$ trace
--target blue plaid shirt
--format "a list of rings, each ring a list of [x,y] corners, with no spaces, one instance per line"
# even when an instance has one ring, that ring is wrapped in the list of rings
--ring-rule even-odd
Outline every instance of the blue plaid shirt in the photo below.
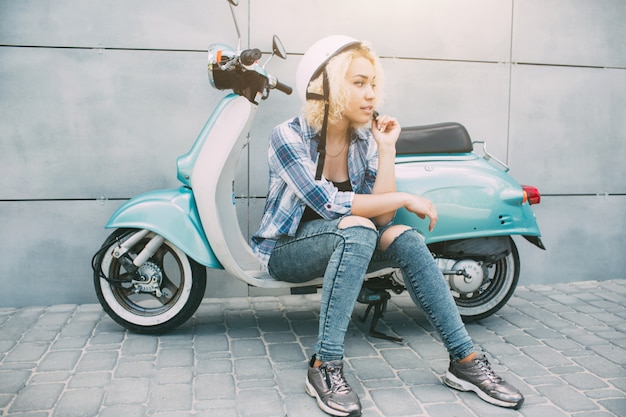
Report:
[[[281,236],[294,236],[307,204],[324,219],[332,220],[350,214],[353,200],[355,194],[371,194],[377,172],[378,158],[377,147],[369,129],[357,129],[352,132],[348,155],[348,169],[352,192],[340,192],[333,183],[323,178],[319,181],[314,181],[318,156],[317,149],[318,143],[317,132],[312,130],[303,117],[296,117],[277,126],[270,135],[268,155],[269,165],[269,185],[268,194],[260,227],[252,238],[252,249],[262,263],[266,267],[276,242]]]

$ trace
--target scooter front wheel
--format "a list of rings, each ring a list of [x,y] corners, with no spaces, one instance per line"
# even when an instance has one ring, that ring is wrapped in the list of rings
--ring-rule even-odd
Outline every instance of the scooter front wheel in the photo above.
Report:
[[[150,258],[146,260],[136,272],[129,272],[124,266],[122,261],[112,254],[123,243],[141,230],[118,229],[109,236],[94,257],[92,264],[94,271],[94,284],[98,300],[107,314],[117,323],[130,330],[138,333],[159,334],[172,330],[187,321],[196,311],[204,296],[206,285],[206,269],[196,262],[166,239],[162,243]],[[141,239],[130,248],[127,256],[131,259],[141,252],[154,235],[150,233]]]

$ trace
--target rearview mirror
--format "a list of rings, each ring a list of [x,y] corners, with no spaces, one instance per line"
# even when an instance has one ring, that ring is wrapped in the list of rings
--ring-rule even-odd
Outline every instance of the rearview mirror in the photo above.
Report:
[[[287,55],[284,47],[281,41],[276,34],[273,37],[273,46],[272,44],[273,53],[283,59],[286,59]]]

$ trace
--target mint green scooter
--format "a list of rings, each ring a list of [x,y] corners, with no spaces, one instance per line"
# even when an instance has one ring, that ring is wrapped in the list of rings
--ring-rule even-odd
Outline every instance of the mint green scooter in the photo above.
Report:
[[[273,88],[289,95],[292,89],[271,76],[258,62],[262,55],[258,49],[239,50],[222,44],[210,45],[208,70],[211,85],[220,90],[232,90],[217,105],[189,151],[177,159],[179,188],[148,192],[125,202],[112,216],[105,227],[116,229],[105,241],[92,260],[96,293],[105,311],[120,325],[139,333],[162,333],[181,325],[193,315],[204,297],[207,279],[212,270],[222,269],[251,286],[267,288],[291,288],[294,293],[321,287],[322,278],[302,284],[294,284],[275,280],[262,270],[239,226],[234,195],[235,170],[240,153],[247,144],[249,127],[257,109]],[[540,248],[544,249],[531,204],[540,203],[540,194],[535,188],[520,185],[507,173],[508,168],[487,153],[478,155],[465,128],[456,123],[404,128],[398,141],[396,165],[398,189],[427,197],[435,203],[439,216],[437,227],[430,233],[424,221],[405,211],[398,211],[395,221],[421,230],[449,285],[464,320],[477,320],[488,316],[499,310],[513,294],[520,275],[519,255],[511,235],[521,235]],[[375,310],[371,331],[375,335],[375,324],[382,314],[390,292],[400,293],[404,288],[402,275],[398,270],[388,268],[369,272],[359,300]],[[278,38],[274,37],[273,54],[286,59],[286,54]]]

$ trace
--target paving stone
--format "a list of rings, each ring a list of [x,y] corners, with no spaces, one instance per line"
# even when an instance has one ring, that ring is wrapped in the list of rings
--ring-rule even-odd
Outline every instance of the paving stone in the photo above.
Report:
[[[608,344],[590,346],[589,349],[597,353],[608,360],[618,365],[623,366],[626,362],[626,350],[621,347],[615,345],[611,343],[606,343]]]
[[[508,343],[515,346],[519,347],[538,346],[542,345],[541,341],[527,334],[518,334],[514,335],[504,336],[504,340]]]
[[[448,387],[443,384],[424,384],[417,387],[412,387],[411,392],[419,402],[424,404],[439,403],[451,403],[456,401],[455,393]]]
[[[87,373],[75,373],[72,377],[68,384],[68,388],[72,389],[85,388],[104,387],[108,386],[111,382],[111,372],[89,372]]]
[[[546,367],[565,366],[572,365],[572,361],[568,358],[550,348],[546,346],[533,346],[521,348],[521,351],[531,358],[537,363],[542,365]]]
[[[279,331],[275,332],[267,332],[263,334],[263,338],[266,343],[270,344],[275,343],[279,343],[296,342],[297,340],[294,334],[290,331]]]
[[[117,378],[152,378],[156,373],[156,367],[154,363],[148,362],[132,362],[124,363],[118,361],[118,364],[114,370],[114,376]]]
[[[193,369],[190,367],[184,367],[182,368],[167,368],[159,369],[156,373],[156,382],[160,384],[191,384],[194,376],[193,373]]]
[[[241,357],[267,356],[266,348],[261,339],[243,339],[241,340],[232,340],[232,352],[234,356]]]
[[[619,398],[609,399],[604,400],[600,400],[599,403],[608,410],[618,416],[622,416],[626,415],[626,397]]]
[[[52,329],[48,330],[44,328],[35,328],[31,329],[24,334],[21,340],[23,342],[35,342],[39,341],[44,342],[53,342],[56,337],[57,337],[58,333],[56,330]]]
[[[536,388],[539,393],[550,398],[550,400],[564,411],[573,413],[576,412],[599,410],[599,407],[592,401],[580,394],[580,392],[566,385],[551,385],[549,386],[541,386]]]
[[[424,405],[425,414],[429,416],[443,416],[466,417],[475,417],[475,414],[467,408],[461,404],[457,403],[450,404],[444,404]]]
[[[117,363],[118,353],[111,351],[101,351],[97,352],[89,352],[84,354],[79,361],[76,370],[80,372],[99,371],[110,371],[114,369]]]
[[[74,376],[74,372],[64,371],[58,371],[56,372],[51,372],[37,373],[33,374],[30,380],[29,379],[29,384],[51,383],[56,382],[67,382]]]
[[[108,405],[135,404],[145,404],[147,401],[152,387],[151,380],[144,378],[129,378],[119,379],[115,378],[106,387],[106,397],[105,404]]]
[[[275,389],[261,389],[243,390],[238,393],[236,401],[236,407],[241,417],[284,417],[285,413],[284,406],[278,393]]]
[[[616,367],[615,364],[604,358],[597,356],[583,356],[572,359],[581,366],[600,377],[609,378],[626,377],[626,370],[621,367]]]
[[[98,417],[145,417],[147,414],[146,410],[146,406],[137,404],[132,404],[130,405],[125,405],[111,406],[105,407],[98,413]]]
[[[62,337],[64,338],[59,338],[54,342],[50,348],[52,350],[81,349],[85,347],[89,339],[86,337]]]
[[[298,395],[291,395],[284,399],[286,413],[283,415],[290,417],[328,417],[329,415],[322,411],[317,405],[314,399],[305,394]],[[367,417],[364,413],[362,417]]]
[[[235,384],[233,375],[227,374],[205,374],[197,377],[194,387],[195,398],[198,400],[204,400],[235,399]]]
[[[72,317],[73,313],[73,309],[69,311],[58,311],[50,310],[39,317],[36,323],[35,322],[35,327],[43,327],[50,326],[55,328],[55,330],[60,326],[62,326]]]
[[[584,372],[586,373],[577,373],[565,375],[560,376],[571,386],[579,390],[595,390],[604,388],[609,387],[607,383],[594,375]]]
[[[373,357],[375,358],[357,359],[349,360],[351,368],[355,370],[355,372],[360,380],[394,378],[394,373],[386,362],[381,358]]]
[[[262,379],[273,379],[274,375],[272,369],[272,365],[268,358],[243,358],[234,360],[234,372],[237,380]]]
[[[55,417],[72,417],[97,416],[104,394],[103,389],[93,388],[88,389],[82,389],[66,391],[61,395],[59,402],[56,406],[52,416]]]
[[[52,383],[48,384],[40,384],[30,385],[25,387],[17,393],[15,400],[9,409],[9,413],[23,413],[41,410],[50,410],[56,403],[65,385],[61,383]]]
[[[289,321],[285,318],[279,315],[271,315],[266,317],[260,317],[257,319],[259,330],[263,332],[267,332],[290,331],[291,330]]]
[[[78,350],[66,350],[62,351],[52,351],[45,355],[37,368],[38,372],[45,372],[65,370],[69,371],[73,370],[82,354],[82,351]]]
[[[49,344],[44,342],[24,342],[26,343],[21,343],[9,353],[3,361],[8,363],[13,362],[33,362],[38,361],[49,348]]]
[[[229,351],[229,340],[227,336],[222,332],[218,334],[201,334],[196,337],[194,343],[194,349],[197,351],[207,351],[212,352]]]
[[[180,367],[185,367],[192,366],[194,362],[194,353],[192,349],[163,349],[158,352],[157,356],[157,360],[156,364],[157,368]]]
[[[9,394],[18,392],[25,384],[29,378],[31,374],[29,371],[23,370],[3,370],[0,367],[0,394]]]
[[[280,391],[283,395],[288,396],[305,392],[305,381],[307,369],[304,365],[300,368],[279,370],[275,371],[275,377]]]
[[[201,359],[197,360],[194,368],[197,373],[228,373],[232,372],[233,365],[231,359],[224,359],[209,358],[205,359]]]
[[[403,349],[383,349],[380,353],[385,360],[394,370],[409,369],[420,369],[427,365],[416,353],[411,350],[405,348]]]
[[[158,385],[153,388],[150,394],[149,409],[153,412],[160,412],[158,413],[173,411],[191,411],[192,405],[193,390],[191,386],[186,384],[170,384],[166,385]]]
[[[158,347],[158,339],[154,337],[146,336],[134,336],[126,338],[123,343],[121,353],[125,356],[141,355],[145,355],[156,354]]]
[[[390,389],[382,389],[372,390],[370,394],[377,408],[386,416],[404,416],[408,415],[421,414],[423,411],[418,401],[404,388],[394,388]]]
[[[267,346],[268,351],[269,355],[274,362],[296,362],[306,360],[306,356],[303,351],[300,345],[296,343],[283,343],[279,344],[271,344]]]

